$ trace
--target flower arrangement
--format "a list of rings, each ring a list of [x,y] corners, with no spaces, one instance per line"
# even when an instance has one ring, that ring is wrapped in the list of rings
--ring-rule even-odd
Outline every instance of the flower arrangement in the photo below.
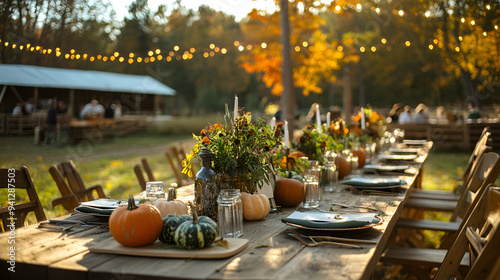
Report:
[[[280,129],[272,130],[271,126],[266,124],[265,120],[259,118],[253,122],[251,113],[245,113],[239,108],[237,120],[233,120],[226,104],[226,113],[224,117],[225,124],[210,124],[207,128],[202,130],[199,135],[192,135],[198,142],[194,147],[183,163],[184,168],[183,173],[193,176],[191,169],[191,162],[194,158],[198,158],[201,147],[206,146],[213,155],[213,169],[220,177],[225,176],[231,178],[237,177],[242,180],[249,180],[253,191],[255,187],[261,188],[265,182],[269,182],[269,174],[272,170],[270,165],[271,159],[271,155],[280,143],[279,141]],[[278,128],[282,123],[277,125]]]
[[[385,125],[385,121],[383,116],[379,114],[371,108],[369,107],[364,108],[363,112],[360,111],[354,118],[353,121],[360,124],[360,125],[352,125],[351,130],[355,131],[357,135],[361,138],[361,142],[368,142],[373,140],[383,135],[383,126]],[[360,122],[362,121],[362,112],[365,116],[365,133],[362,132]]]

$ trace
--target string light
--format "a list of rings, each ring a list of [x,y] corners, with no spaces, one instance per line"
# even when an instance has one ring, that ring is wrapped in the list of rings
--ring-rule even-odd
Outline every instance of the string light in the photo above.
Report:
[[[262,44],[261,42],[261,48],[265,49],[266,47],[267,49],[267,45],[264,41]]]

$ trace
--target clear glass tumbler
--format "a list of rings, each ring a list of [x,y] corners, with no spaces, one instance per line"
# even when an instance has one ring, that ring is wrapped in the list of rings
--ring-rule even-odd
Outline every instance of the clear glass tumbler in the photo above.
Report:
[[[317,177],[313,175],[306,175],[304,179],[305,179],[304,184],[305,191],[304,208],[315,208],[319,206],[319,202],[321,197],[321,191],[319,186],[319,182]]]
[[[152,181],[146,183],[146,188],[144,192],[142,193],[141,198],[147,199],[151,201],[154,201],[159,198],[165,198],[164,182],[162,181]]]
[[[323,191],[326,192],[337,192],[338,184],[338,171],[336,166],[334,162],[330,161],[326,161],[328,162],[325,162],[325,166],[323,172],[324,172],[323,176],[324,180]]]
[[[227,238],[237,238],[243,236],[243,208],[239,189],[222,189],[217,199],[218,205],[218,226],[219,236]]]

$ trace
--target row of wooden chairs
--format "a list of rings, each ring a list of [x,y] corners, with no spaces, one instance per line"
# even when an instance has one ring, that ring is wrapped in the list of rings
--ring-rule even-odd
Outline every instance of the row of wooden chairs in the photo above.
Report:
[[[405,205],[406,208],[412,208],[427,211],[439,211],[452,213],[450,221],[440,221],[416,219],[400,219],[396,224],[397,239],[396,247],[389,247],[381,258],[381,262],[389,262],[404,266],[420,279],[428,279],[433,268],[442,266],[435,279],[445,279],[460,272],[469,279],[477,279],[477,273],[492,270],[488,268],[489,260],[498,258],[498,253],[490,250],[481,252],[485,247],[485,243],[478,247],[474,240],[487,241],[494,245],[496,241],[491,235],[479,238],[479,233],[484,236],[485,228],[476,235],[470,235],[476,231],[471,231],[471,224],[477,229],[486,226],[492,226],[495,231],[500,219],[492,219],[489,215],[498,215],[500,200],[498,187],[492,192],[492,185],[500,175],[500,156],[492,152],[485,152],[489,149],[487,145],[490,134],[485,128],[472,154],[465,170],[467,174],[464,178],[463,192],[459,195],[458,200],[453,199],[456,193],[425,191],[416,190],[416,196],[411,196]],[[421,248],[421,243],[415,242],[415,233],[424,230],[441,231],[445,234],[438,250],[434,249]],[[471,238],[472,248],[476,248],[477,253],[482,254],[482,258],[472,258],[467,267],[471,271],[457,269],[461,265],[468,265],[464,257],[465,236]],[[478,213],[484,213],[485,206],[488,212],[492,206],[496,210],[485,215],[484,221],[490,221],[485,224],[478,224],[481,218]],[[495,238],[500,239],[499,232]],[[490,228],[487,233],[494,232]],[[489,200],[483,197],[490,197]]]
[[[165,154],[165,155],[170,165],[171,169],[174,174],[176,182],[178,186],[185,186],[194,183],[194,179],[182,173],[183,167],[182,163],[186,158],[186,153],[185,146],[182,144],[169,146]],[[134,171],[138,180],[139,184],[144,191],[146,187],[146,177],[150,181],[156,181],[154,174],[146,158],[142,158],[140,165],[139,163],[134,166]],[[196,167],[192,166],[193,173],[195,173],[195,168]]]

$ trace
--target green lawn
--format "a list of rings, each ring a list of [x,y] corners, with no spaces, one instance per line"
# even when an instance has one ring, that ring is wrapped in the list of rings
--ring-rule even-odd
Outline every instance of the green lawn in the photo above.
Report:
[[[65,214],[64,208],[60,207],[53,209],[51,205],[51,200],[61,195],[48,170],[50,166],[70,159],[74,161],[87,187],[99,184],[103,187],[106,195],[112,198],[126,198],[129,193],[140,193],[141,190],[132,167],[143,157],[147,158],[157,180],[166,181],[166,186],[175,179],[165,155],[166,147],[181,142],[185,143],[189,150],[194,143],[191,136],[165,136],[149,134],[115,138],[112,142],[104,143],[94,146],[34,145],[33,137],[0,137],[0,145],[3,150],[0,160],[0,168],[11,168],[23,165],[27,166],[32,178],[38,194],[48,218],[59,216]],[[17,202],[27,201],[27,195],[22,192],[16,192]],[[6,195],[0,194],[1,205],[6,205]],[[28,216],[28,222],[34,222],[34,216]]]

